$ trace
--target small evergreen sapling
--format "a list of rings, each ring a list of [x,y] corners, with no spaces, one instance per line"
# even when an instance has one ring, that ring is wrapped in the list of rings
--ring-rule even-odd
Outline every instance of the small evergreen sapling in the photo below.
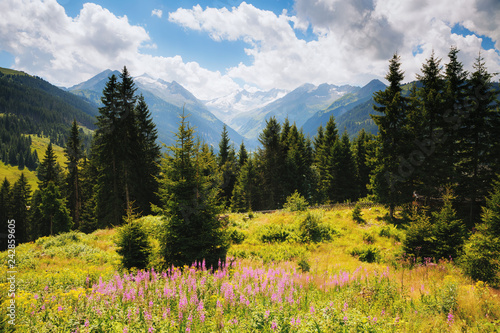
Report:
[[[149,241],[148,236],[142,224],[137,219],[137,215],[129,211],[125,220],[126,224],[121,227],[118,232],[118,238],[116,244],[118,246],[117,253],[122,257],[121,262],[123,267],[127,269],[135,268],[140,269],[145,269],[147,266],[149,257],[152,251],[151,245]]]

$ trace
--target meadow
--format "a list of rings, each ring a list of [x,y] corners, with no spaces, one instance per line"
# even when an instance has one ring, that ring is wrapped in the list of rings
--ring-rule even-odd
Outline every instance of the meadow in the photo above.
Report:
[[[151,236],[153,247],[151,266],[147,271],[123,271],[115,244],[117,234],[115,229],[100,230],[88,235],[76,232],[41,238],[34,242],[20,245],[16,248],[15,301],[15,327],[8,323],[9,287],[7,264],[9,257],[7,252],[0,253],[1,268],[0,275],[0,331],[35,332],[500,332],[500,292],[479,281],[473,281],[463,275],[453,259],[437,262],[415,263],[402,252],[401,242],[405,231],[385,222],[386,209],[375,207],[362,209],[363,223],[355,223],[351,209],[312,209],[306,212],[277,212],[270,214],[230,214],[228,224],[231,242],[226,265],[214,272],[199,262],[190,267],[160,270],[159,243],[154,237],[162,228],[162,218],[149,216],[139,219]]]

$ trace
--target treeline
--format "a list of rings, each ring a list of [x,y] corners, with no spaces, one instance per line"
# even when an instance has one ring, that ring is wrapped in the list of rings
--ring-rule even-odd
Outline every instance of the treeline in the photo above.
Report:
[[[20,243],[74,229],[90,232],[98,228],[120,225],[126,212],[137,211],[143,214],[151,214],[151,205],[157,202],[160,149],[156,142],[157,134],[148,109],[142,96],[136,97],[134,83],[125,68],[119,83],[116,76],[112,76],[103,93],[102,101],[104,106],[100,108],[97,120],[97,129],[93,137],[90,152],[85,152],[81,130],[75,120],[65,139],[65,154],[67,161],[64,167],[58,165],[51,142],[37,169],[38,188],[33,194],[24,174],[12,186],[6,178],[3,182],[0,191],[0,218],[5,221],[13,218],[16,222],[16,241]]]
[[[399,56],[395,55],[391,60],[386,78],[389,82],[387,89],[374,94],[376,116],[372,116],[379,129],[369,188],[376,201],[389,205],[392,217],[395,206],[404,205],[419,197],[423,199],[425,204],[429,205],[432,198],[439,198],[447,187],[452,188],[457,197],[456,201],[469,208],[469,217],[478,216],[479,206],[483,205],[496,173],[500,171],[500,113],[497,97],[499,92],[493,89],[492,74],[488,73],[481,55],[477,58],[471,74],[464,70],[462,63],[458,61],[458,49],[452,48],[449,53],[449,62],[442,67],[441,62],[433,53],[422,67],[421,72],[417,77],[419,86],[413,85],[409,94],[404,94],[401,85],[404,78]]]
[[[134,83],[125,67],[120,77],[111,76],[104,90],[95,133],[89,154],[85,154],[81,147],[81,134],[75,122],[66,140],[65,150],[68,161],[63,173],[48,148],[38,170],[39,188],[32,196],[25,180],[20,179],[11,187],[6,180],[2,188],[2,211],[26,227],[24,241],[74,228],[87,232],[100,228],[122,225],[124,217],[158,213],[174,219],[170,227],[193,231],[192,226],[184,228],[182,222],[190,218],[200,221],[212,221],[216,213],[229,210],[239,212],[282,208],[288,196],[296,193],[312,204],[336,203],[367,198],[388,205],[392,218],[396,206],[408,207],[417,196],[429,204],[432,198],[441,197],[445,189],[452,189],[457,197],[454,201],[468,207],[470,223],[478,220],[478,207],[482,205],[499,167],[499,112],[492,80],[481,57],[476,60],[473,73],[467,73],[457,59],[458,49],[452,48],[449,54],[449,62],[443,67],[433,54],[423,66],[417,82],[407,94],[402,88],[403,75],[397,54],[391,59],[387,78],[390,84],[385,90],[376,92],[373,119],[380,131],[376,137],[362,130],[351,142],[345,130],[341,136],[333,117],[310,138],[288,120],[281,124],[274,118],[269,119],[259,138],[261,146],[257,151],[248,152],[243,142],[237,149],[230,143],[226,127],[222,131],[218,151],[194,138],[194,129],[189,126],[189,118],[182,117],[175,145],[162,158],[157,143],[157,132],[144,98],[136,96]],[[165,248],[166,253],[174,250]]]
[[[7,114],[0,117],[0,160],[7,164],[18,167],[21,171],[25,167],[30,170],[36,170],[39,162],[37,152],[31,150],[31,137],[27,135],[22,135],[25,133],[25,129],[30,127],[22,119],[11,115]]]

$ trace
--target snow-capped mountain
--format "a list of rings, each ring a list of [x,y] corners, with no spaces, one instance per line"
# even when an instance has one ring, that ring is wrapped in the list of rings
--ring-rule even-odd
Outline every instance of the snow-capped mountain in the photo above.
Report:
[[[224,122],[230,123],[233,118],[239,114],[261,108],[285,96],[289,92],[281,89],[272,89],[268,91],[250,91],[243,89],[234,92],[222,97],[213,99],[205,102],[206,107],[216,116]]]

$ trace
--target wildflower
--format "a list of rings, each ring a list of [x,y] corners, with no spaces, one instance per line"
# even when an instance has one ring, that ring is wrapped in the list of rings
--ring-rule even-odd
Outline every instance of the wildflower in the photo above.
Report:
[[[149,333],[153,332],[154,330],[154,328],[153,327],[149,327],[148,332]]]
[[[89,325],[89,320],[87,320],[89,319],[85,320],[84,327],[88,327]]]
[[[277,329],[278,326],[276,322],[274,320],[271,325],[271,328],[273,331]]]
[[[129,332],[126,326],[125,328],[124,326],[123,333],[128,333]]]
[[[270,313],[270,311],[268,310],[266,310],[264,318],[267,319],[269,317]]]
[[[451,311],[450,311],[447,317],[447,322],[450,327],[454,322],[454,317]]]
[[[314,306],[311,306],[310,309],[311,314],[314,314],[315,313],[315,309]]]

